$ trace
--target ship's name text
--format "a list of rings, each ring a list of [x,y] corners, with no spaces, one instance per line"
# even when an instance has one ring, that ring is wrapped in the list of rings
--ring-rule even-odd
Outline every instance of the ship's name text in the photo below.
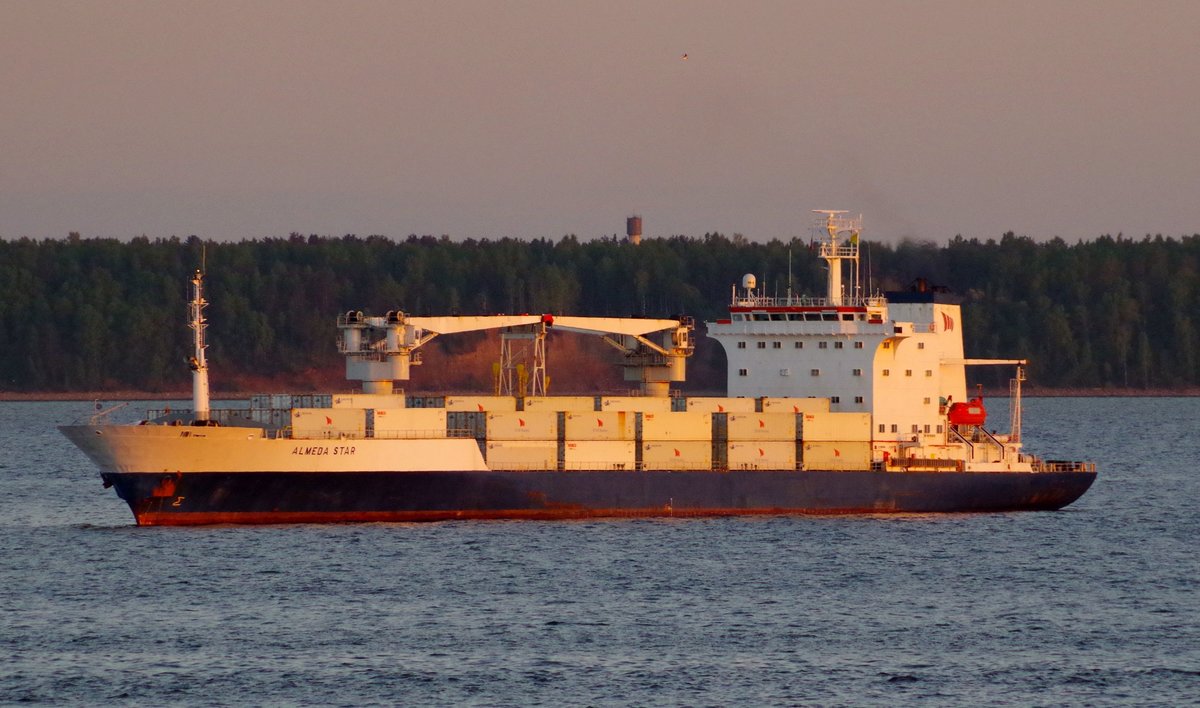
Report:
[[[317,445],[313,446],[295,446],[291,453],[292,455],[311,456],[325,456],[332,455],[337,456],[354,455],[356,451],[355,446],[340,446]]]

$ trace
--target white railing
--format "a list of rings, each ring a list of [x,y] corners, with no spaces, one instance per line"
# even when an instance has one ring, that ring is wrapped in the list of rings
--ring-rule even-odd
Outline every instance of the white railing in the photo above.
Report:
[[[826,297],[803,296],[794,295],[781,297],[743,295],[734,297],[730,306],[737,307],[879,307],[886,305],[886,298],[882,296],[844,296],[840,303],[834,304]]]

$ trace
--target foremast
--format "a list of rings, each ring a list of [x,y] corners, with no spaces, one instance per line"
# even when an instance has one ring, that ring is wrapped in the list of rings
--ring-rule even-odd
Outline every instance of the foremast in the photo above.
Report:
[[[207,324],[203,312],[207,305],[203,295],[203,273],[197,269],[191,281],[192,289],[192,298],[189,303],[189,326],[192,330],[194,351],[189,360],[189,365],[193,373],[193,412],[195,422],[200,423],[208,422],[210,415],[210,400],[208,371],[206,359],[206,347],[204,334]]]

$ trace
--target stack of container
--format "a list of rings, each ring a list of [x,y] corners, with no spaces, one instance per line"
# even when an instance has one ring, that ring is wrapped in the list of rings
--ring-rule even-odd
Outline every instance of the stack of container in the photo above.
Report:
[[[869,469],[871,461],[871,417],[869,413],[850,412],[846,413],[802,413],[803,454],[802,469],[840,470]]]
[[[623,411],[578,411],[563,413],[563,466],[566,470],[589,469],[625,469],[632,470],[636,468],[636,413]]]
[[[706,411],[683,411],[679,412],[655,413],[641,413],[641,464],[644,469],[657,470],[704,470],[712,468],[713,456],[713,414]]]
[[[485,453],[488,466],[494,469],[521,470],[545,470],[558,469],[559,453],[558,412],[549,410],[527,410],[508,412],[486,412],[486,438]]]
[[[798,415],[788,412],[727,413],[727,464],[729,469],[758,469],[789,470],[796,469],[798,429]]]

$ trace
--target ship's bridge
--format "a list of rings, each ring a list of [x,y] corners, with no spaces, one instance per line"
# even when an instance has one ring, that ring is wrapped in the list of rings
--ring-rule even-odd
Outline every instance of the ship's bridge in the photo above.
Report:
[[[846,322],[856,321],[877,324],[884,322],[887,316],[887,300],[882,296],[842,297],[839,302],[833,302],[829,298],[791,295],[784,297],[773,297],[744,294],[740,296],[735,292],[729,308],[730,314],[729,322],[805,321]]]

